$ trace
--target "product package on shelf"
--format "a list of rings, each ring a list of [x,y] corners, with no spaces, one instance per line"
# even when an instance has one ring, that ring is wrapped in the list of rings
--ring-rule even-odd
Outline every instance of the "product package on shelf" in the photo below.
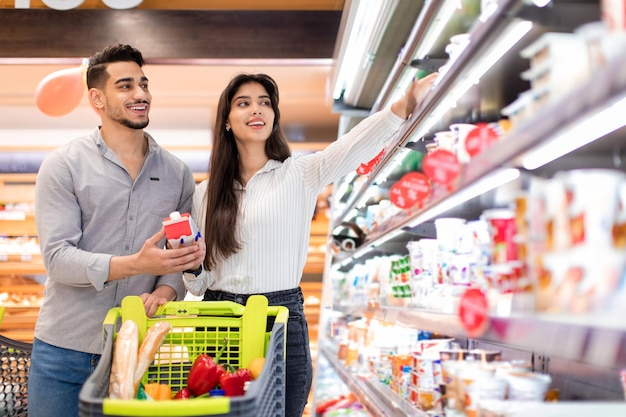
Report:
[[[0,335],[0,379],[1,383],[0,388],[0,405],[1,415],[5,415],[15,417],[28,417],[28,401],[27,388],[32,344],[16,340]],[[0,306],[0,325],[4,315],[4,307]]]
[[[525,403],[543,403],[559,400],[559,390],[552,387],[552,377],[537,369],[531,360],[512,355],[512,351],[493,348],[467,348],[467,342],[372,319],[360,319],[352,321],[336,321],[335,326],[344,328],[336,331],[337,337],[333,337],[338,343],[337,359],[351,373],[379,385],[378,391],[383,394],[387,388],[398,398],[392,401],[402,401],[429,415],[451,417],[486,415],[504,408],[512,413],[522,410]]]

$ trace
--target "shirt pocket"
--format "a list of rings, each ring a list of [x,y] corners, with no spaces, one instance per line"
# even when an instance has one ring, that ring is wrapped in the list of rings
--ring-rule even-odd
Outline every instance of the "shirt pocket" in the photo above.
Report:
[[[174,179],[168,179],[151,177],[148,184],[146,200],[147,204],[147,211],[162,219],[169,217],[170,213],[174,211],[178,211],[182,192],[182,182]]]

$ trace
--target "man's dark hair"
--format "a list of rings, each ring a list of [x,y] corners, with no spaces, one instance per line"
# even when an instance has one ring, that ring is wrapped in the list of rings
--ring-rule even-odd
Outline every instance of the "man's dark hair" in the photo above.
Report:
[[[88,88],[103,88],[109,76],[106,70],[108,64],[116,62],[136,62],[141,68],[144,64],[144,60],[140,51],[129,45],[117,44],[108,46],[95,54],[89,58],[89,62],[86,79]]]

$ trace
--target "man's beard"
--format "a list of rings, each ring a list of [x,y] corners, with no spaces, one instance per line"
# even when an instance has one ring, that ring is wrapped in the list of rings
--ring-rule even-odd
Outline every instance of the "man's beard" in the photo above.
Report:
[[[148,126],[149,122],[149,117],[144,121],[137,122],[133,122],[123,117],[120,112],[110,111],[112,112],[108,112],[108,116],[113,120],[124,126],[128,127],[132,129],[139,130],[143,129]]]
[[[134,123],[127,119],[116,119],[116,121],[123,125],[132,129],[140,130],[143,129],[148,126],[149,122],[149,119],[144,120],[146,121],[138,122]]]

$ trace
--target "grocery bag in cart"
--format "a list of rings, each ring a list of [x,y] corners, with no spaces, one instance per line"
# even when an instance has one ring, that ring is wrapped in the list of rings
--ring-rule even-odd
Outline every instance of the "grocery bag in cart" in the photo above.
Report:
[[[229,301],[190,301],[170,302],[159,308],[153,318],[147,318],[141,299],[136,296],[124,297],[120,307],[109,310],[103,325],[103,353],[98,366],[82,388],[79,397],[79,417],[107,416],[124,417],[148,416],[155,417],[228,416],[283,417],[285,409],[285,343],[288,315],[288,308],[280,306],[268,306],[267,298],[261,295],[254,295],[249,297],[245,306]],[[263,368],[258,378],[252,381],[243,396],[214,396],[177,400],[156,401],[135,399],[125,400],[107,398],[115,340],[122,323],[130,319],[137,325],[140,344],[150,327],[160,321],[169,322],[171,328],[144,377],[143,382],[168,384],[174,393],[185,387],[188,374],[194,361],[200,354],[205,353],[215,358],[222,348],[219,362],[237,368],[246,368],[253,358],[265,357]]]
[[[1,371],[0,380],[0,416],[5,417],[28,417],[27,406],[27,387],[32,347],[32,344],[19,341],[0,335],[0,367]],[[0,322],[4,313],[4,307],[0,307]]]

